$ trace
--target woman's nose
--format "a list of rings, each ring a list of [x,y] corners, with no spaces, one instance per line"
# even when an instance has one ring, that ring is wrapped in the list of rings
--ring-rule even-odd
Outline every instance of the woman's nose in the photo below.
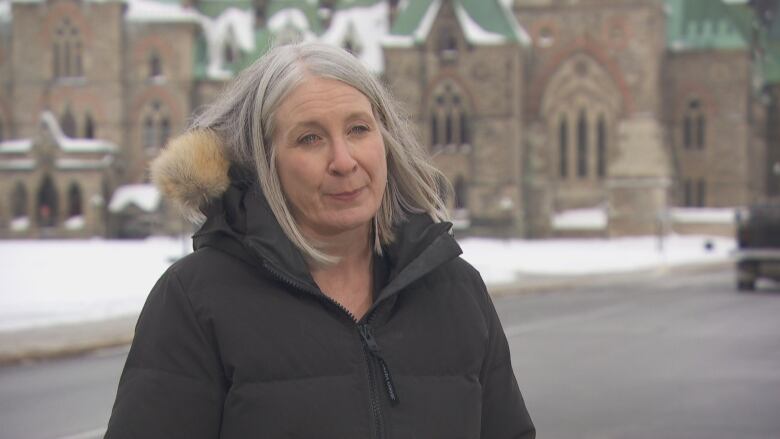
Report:
[[[354,172],[357,168],[357,163],[352,154],[351,147],[344,138],[338,138],[333,140],[332,145],[332,155],[328,170],[333,174],[338,175],[344,175]]]

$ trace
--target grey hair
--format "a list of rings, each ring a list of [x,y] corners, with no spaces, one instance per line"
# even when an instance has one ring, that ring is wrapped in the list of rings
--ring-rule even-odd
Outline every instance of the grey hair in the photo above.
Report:
[[[222,140],[228,156],[233,163],[256,176],[273,213],[285,234],[306,257],[316,263],[328,265],[338,260],[303,235],[294,219],[283,193],[276,167],[275,152],[272,142],[275,127],[274,120],[275,113],[282,101],[305,79],[312,76],[341,81],[364,94],[369,100],[378,119],[387,155],[387,183],[383,197],[373,222],[373,246],[376,253],[381,254],[382,245],[394,242],[394,226],[404,220],[409,213],[426,213],[436,222],[450,220],[444,199],[453,191],[450,184],[441,172],[433,166],[427,154],[417,140],[406,117],[402,116],[398,106],[380,82],[352,55],[340,48],[320,43],[305,42],[274,47],[238,75],[220,96],[193,121],[191,129],[206,129],[214,131]]]

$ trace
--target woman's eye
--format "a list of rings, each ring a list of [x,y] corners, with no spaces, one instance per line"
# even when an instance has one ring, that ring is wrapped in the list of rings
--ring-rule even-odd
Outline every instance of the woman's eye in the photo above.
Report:
[[[298,143],[301,144],[309,145],[317,142],[318,138],[318,136],[314,134],[308,134],[298,139]]]
[[[368,127],[364,125],[358,125],[351,128],[350,131],[351,134],[362,134],[369,131]]]

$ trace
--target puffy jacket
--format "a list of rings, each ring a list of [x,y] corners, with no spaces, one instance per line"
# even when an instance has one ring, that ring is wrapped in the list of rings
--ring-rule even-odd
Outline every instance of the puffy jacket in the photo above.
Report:
[[[302,255],[284,235],[259,190],[234,174],[226,189],[204,207],[208,219],[194,237],[195,252],[172,265],[153,288],[137,323],[135,337],[121,378],[106,437],[110,439],[202,438],[407,439],[535,438],[535,432],[513,374],[507,341],[488,293],[477,271],[459,257],[460,249],[448,232],[449,223],[433,223],[426,215],[412,215],[399,228],[396,241],[374,260],[374,304],[360,321],[321,292],[310,275]]]

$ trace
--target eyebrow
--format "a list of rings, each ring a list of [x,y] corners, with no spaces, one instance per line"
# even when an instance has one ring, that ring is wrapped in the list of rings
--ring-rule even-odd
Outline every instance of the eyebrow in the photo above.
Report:
[[[308,120],[301,121],[292,126],[288,132],[289,133],[301,128],[322,128],[322,124],[316,119]],[[372,113],[367,112],[362,110],[358,110],[348,114],[344,120],[349,121],[362,118],[369,119],[368,122],[371,122]]]

